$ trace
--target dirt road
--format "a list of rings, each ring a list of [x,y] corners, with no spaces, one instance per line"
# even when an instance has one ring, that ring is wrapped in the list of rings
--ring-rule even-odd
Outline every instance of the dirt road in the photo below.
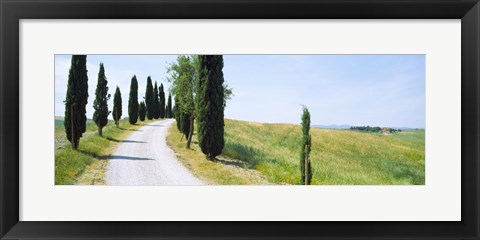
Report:
[[[125,139],[109,160],[106,175],[106,183],[109,185],[120,185],[124,186],[129,185],[149,186],[154,185],[203,185],[204,183],[189,172],[176,158],[172,150],[167,146],[166,141],[167,130],[175,120],[169,119],[151,123],[134,132],[129,138]]]

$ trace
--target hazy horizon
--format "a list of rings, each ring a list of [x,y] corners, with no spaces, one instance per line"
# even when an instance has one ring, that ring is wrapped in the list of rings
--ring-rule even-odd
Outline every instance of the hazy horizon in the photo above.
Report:
[[[303,104],[310,109],[312,125],[339,125],[420,128],[425,129],[425,55],[224,55],[224,81],[232,88],[234,96],[226,103],[225,118],[256,122],[299,124]],[[87,118],[91,119],[93,114],[93,105],[100,61],[104,63],[110,95],[118,85],[122,91],[123,109],[123,117],[127,117],[128,97],[131,77],[136,74],[139,87],[139,101],[143,100],[147,76],[151,75],[153,82],[163,83],[167,98],[170,85],[166,80],[166,66],[176,60],[177,55],[87,55],[87,61],[89,96],[87,107]],[[63,116],[67,81],[71,55],[55,55],[55,116]],[[113,96],[109,101],[109,108],[113,107]]]

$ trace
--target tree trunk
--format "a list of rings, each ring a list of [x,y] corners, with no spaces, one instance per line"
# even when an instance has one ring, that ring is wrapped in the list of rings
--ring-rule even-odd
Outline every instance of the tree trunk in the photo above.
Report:
[[[208,154],[206,157],[207,159],[211,161],[215,161],[215,157],[212,157],[211,154]]]
[[[193,137],[194,120],[194,115],[192,112],[190,122],[190,127],[189,134],[186,146],[187,149],[191,149],[190,148],[191,141]]]
[[[98,127],[98,133],[100,137],[104,136],[102,134],[102,128],[100,127]]]

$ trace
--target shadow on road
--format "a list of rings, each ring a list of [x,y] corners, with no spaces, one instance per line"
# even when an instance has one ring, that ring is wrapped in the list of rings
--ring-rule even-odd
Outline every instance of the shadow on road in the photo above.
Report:
[[[107,140],[115,142],[124,143],[148,143],[143,141],[127,140],[121,140],[109,137],[107,137]]]
[[[120,130],[133,131],[141,131],[143,130],[135,129],[130,129],[119,127]]]
[[[150,125],[146,125],[146,126],[155,127],[164,127],[164,125],[148,124]]]
[[[111,160],[153,160],[155,159],[148,158],[138,157],[126,156],[118,155],[114,155],[108,158]]]

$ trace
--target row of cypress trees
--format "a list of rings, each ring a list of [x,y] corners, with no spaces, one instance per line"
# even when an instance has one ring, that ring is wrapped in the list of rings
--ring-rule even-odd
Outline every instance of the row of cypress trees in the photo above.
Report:
[[[186,56],[179,56],[176,63],[172,64],[168,70],[171,74],[169,81],[173,82],[172,89],[175,95],[175,105],[172,111],[172,101],[170,93],[165,107],[165,96],[163,84],[157,89],[157,82],[153,88],[151,77],[147,78],[145,101],[138,103],[138,82],[135,74],[131,80],[128,107],[129,123],[134,124],[139,120],[143,122],[147,116],[148,119],[169,118],[176,117],[178,130],[186,136],[188,149],[193,135],[195,118],[198,126],[197,135],[201,149],[208,159],[212,160],[222,152],[224,145],[224,112],[226,101],[233,92],[224,84],[223,69],[223,57],[219,55],[201,55],[192,57]],[[88,79],[86,65],[86,55],[72,55],[71,66],[69,70],[65,108],[64,125],[67,137],[71,143],[73,149],[77,149],[81,138],[86,129],[86,106],[88,102]],[[102,137],[102,130],[108,123],[108,116],[110,112],[108,108],[108,101],[111,96],[108,92],[108,83],[103,63],[100,63],[98,78],[95,94],[93,120],[98,128],[98,134]],[[301,184],[311,185],[312,173],[309,155],[311,150],[310,115],[308,109],[304,106],[302,116],[302,147],[300,153]],[[114,96],[113,117],[117,128],[122,115],[122,99],[120,89],[117,85]]]
[[[173,114],[177,121],[177,129],[187,138],[186,149],[190,148],[196,120],[197,130],[197,137],[201,151],[205,154],[207,159],[214,160],[216,156],[220,155],[223,149],[225,143],[224,138],[224,111],[226,104],[226,100],[231,96],[231,89],[224,83],[223,70],[223,55],[199,55],[197,56],[179,56],[176,63],[172,63],[168,69],[170,75],[168,79],[172,84],[172,92],[174,96],[175,105]],[[168,105],[172,105],[170,97]]]
[[[86,64],[87,59],[87,55],[72,55],[71,64],[69,71],[65,104],[65,112],[64,125],[67,137],[71,143],[73,149],[77,149],[81,138],[86,129],[86,106],[88,102],[88,80]],[[169,95],[167,104],[165,101],[165,94],[163,88],[163,83],[157,90],[157,82],[153,90],[151,77],[147,77],[147,89],[145,98],[145,102],[138,103],[138,82],[135,74],[131,80],[128,106],[129,124],[136,124],[138,120],[144,121],[146,116],[148,119],[169,118],[173,118],[173,113],[171,99],[171,95]],[[108,83],[105,71],[104,64],[100,63],[98,78],[93,106],[94,110],[93,121],[97,124],[99,137],[102,136],[102,130],[108,123],[108,115],[111,113],[116,126],[119,127],[119,123],[122,115],[122,100],[120,88],[117,86],[114,94],[113,103],[113,109],[110,113],[108,106],[108,101],[111,96],[108,92]]]
[[[150,75],[147,79],[147,83],[146,87],[145,98],[146,116],[149,120],[153,119],[166,118],[173,118],[172,112],[171,97],[170,94],[168,98],[168,103],[165,102],[165,93],[163,84],[160,84],[159,88],[156,81],[153,87],[152,82]]]

